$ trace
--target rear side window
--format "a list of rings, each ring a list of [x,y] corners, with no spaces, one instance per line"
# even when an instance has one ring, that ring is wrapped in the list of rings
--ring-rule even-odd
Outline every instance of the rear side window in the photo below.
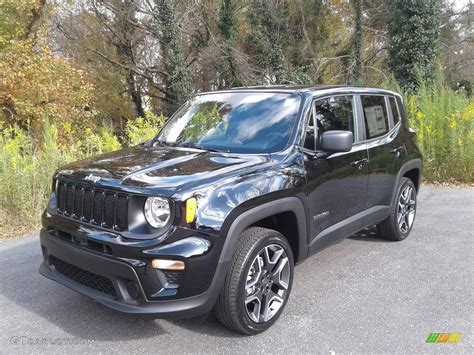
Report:
[[[394,97],[389,97],[390,106],[393,118],[394,124],[395,125],[400,121],[400,117],[397,106],[396,101]]]
[[[362,95],[361,98],[364,115],[366,133],[367,139],[375,138],[383,135],[387,133],[389,129],[388,117],[385,102],[384,96],[368,96]]]

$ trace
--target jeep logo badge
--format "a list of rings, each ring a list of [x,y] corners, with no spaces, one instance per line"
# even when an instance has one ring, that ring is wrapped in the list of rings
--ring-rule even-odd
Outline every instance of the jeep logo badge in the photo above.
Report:
[[[101,178],[101,177],[93,175],[94,174],[89,174],[89,175],[85,177],[85,180],[91,181],[95,183],[99,181]]]

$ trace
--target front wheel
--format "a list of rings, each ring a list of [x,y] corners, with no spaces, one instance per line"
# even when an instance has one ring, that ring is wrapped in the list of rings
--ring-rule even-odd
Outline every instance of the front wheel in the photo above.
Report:
[[[393,202],[389,216],[384,221],[377,225],[377,230],[379,235],[387,239],[395,241],[400,241],[406,238],[409,234],[413,226],[416,213],[417,197],[416,187],[410,179],[403,177],[397,191],[396,200]]]
[[[286,239],[279,232],[259,227],[253,227],[246,230],[240,238],[232,260],[230,269],[227,275],[216,305],[216,313],[219,320],[227,327],[243,334],[250,335],[262,332],[269,328],[278,318],[284,309],[292,287],[294,264],[291,249]]]

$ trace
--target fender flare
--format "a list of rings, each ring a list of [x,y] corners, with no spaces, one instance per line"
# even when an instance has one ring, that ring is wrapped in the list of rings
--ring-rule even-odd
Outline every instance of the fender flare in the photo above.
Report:
[[[421,159],[417,158],[409,161],[403,164],[400,169],[397,175],[396,182],[393,189],[392,194],[392,200],[391,198],[392,203],[393,203],[398,187],[402,178],[405,174],[407,172],[413,169],[418,169],[419,171],[419,176],[417,190],[419,190],[420,184],[421,186],[423,165]]]
[[[278,213],[287,212],[292,212],[296,214],[298,229],[298,259],[294,262],[299,262],[305,259],[308,252],[307,241],[306,218],[305,209],[302,201],[296,197],[286,197],[266,203],[250,209],[239,215],[234,219],[226,234],[225,240],[219,261],[222,262],[230,262],[234,253],[237,241],[246,228],[260,220]]]

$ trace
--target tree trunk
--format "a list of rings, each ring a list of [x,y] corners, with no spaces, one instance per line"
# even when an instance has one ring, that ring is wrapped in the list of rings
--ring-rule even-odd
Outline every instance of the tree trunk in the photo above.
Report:
[[[40,21],[43,14],[44,8],[46,4],[46,0],[39,0],[32,8],[31,10],[32,16],[30,20],[27,25],[24,35],[25,39],[32,38],[30,37],[34,36],[34,41],[36,41],[36,32],[39,21]]]
[[[355,18],[354,25],[354,37],[353,41],[354,49],[354,59],[353,82],[356,84],[362,84],[362,47],[363,43],[362,28],[362,5],[361,0],[352,0],[352,4],[354,11]]]
[[[186,61],[182,52],[181,45],[179,41],[179,28],[172,0],[155,0],[157,6],[159,23],[161,35],[159,39],[162,49],[162,56],[165,71],[167,75],[164,80],[166,90],[164,99],[166,112],[169,118],[192,93],[192,79]]]
[[[136,113],[138,117],[145,117],[145,113],[143,107],[143,102],[139,90],[138,92],[134,74],[130,71],[127,77],[127,85],[130,97],[135,107]]]
[[[115,44],[116,50],[121,62],[131,65],[134,61],[132,46],[132,39],[134,35],[134,30],[129,21],[135,19],[136,6],[133,1],[128,0],[118,4],[120,4],[120,6],[116,20],[116,26],[120,35]],[[141,94],[136,83],[135,75],[132,71],[128,71],[125,78],[129,96],[135,107],[136,115],[139,117],[145,117],[145,114]]]

